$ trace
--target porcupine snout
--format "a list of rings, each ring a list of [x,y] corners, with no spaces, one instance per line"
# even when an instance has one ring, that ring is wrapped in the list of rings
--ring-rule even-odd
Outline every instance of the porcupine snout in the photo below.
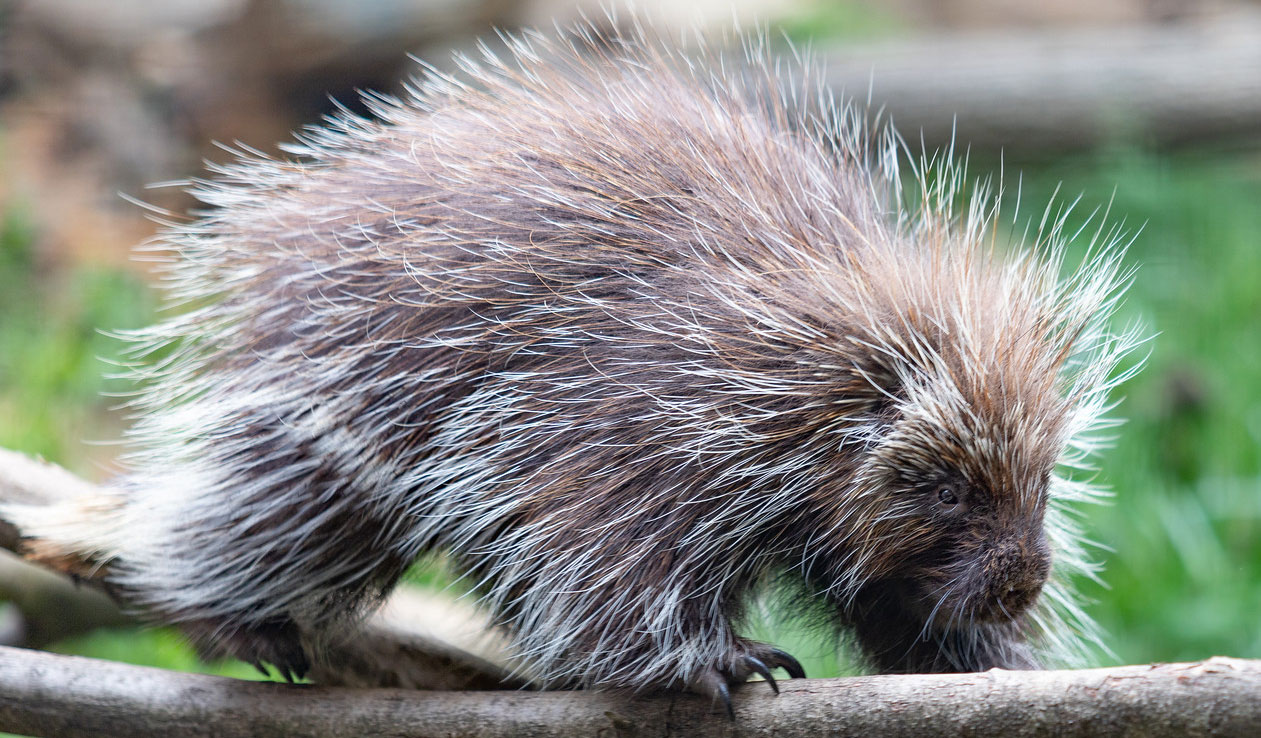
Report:
[[[1050,573],[1051,563],[1049,548],[1044,536],[1040,533],[1007,539],[995,545],[988,554],[984,568],[987,584],[981,616],[993,621],[1008,621],[1028,609],[1036,600]]]

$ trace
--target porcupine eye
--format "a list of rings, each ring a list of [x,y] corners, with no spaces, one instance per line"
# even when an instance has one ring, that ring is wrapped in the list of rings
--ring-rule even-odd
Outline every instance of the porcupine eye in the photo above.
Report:
[[[937,498],[940,504],[947,507],[952,507],[958,504],[959,500],[953,488],[948,486],[943,486],[938,489],[937,494]]]

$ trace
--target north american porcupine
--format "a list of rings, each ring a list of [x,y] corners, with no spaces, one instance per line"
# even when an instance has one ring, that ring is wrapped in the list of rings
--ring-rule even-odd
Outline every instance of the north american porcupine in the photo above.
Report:
[[[301,136],[288,162],[248,154],[193,190],[212,209],[193,224],[173,224],[162,245],[176,248],[168,290],[186,312],[134,336],[145,364],[123,504],[115,515],[110,583],[130,601],[247,660],[301,673],[310,650],[386,591],[422,551],[445,551],[465,570],[545,685],[687,687],[725,698],[727,684],[779,666],[801,673],[791,656],[735,633],[747,594],[778,575],[792,576],[821,598],[881,671],[933,671],[1035,666],[1035,649],[1068,650],[1089,627],[1062,583],[1086,561],[1061,504],[1091,495],[1090,487],[1055,474],[1090,451],[1116,364],[1133,342],[1105,328],[1121,280],[1111,231],[1072,277],[1059,279],[1063,240],[1052,226],[1035,249],[1004,256],[986,235],[995,214],[981,193],[953,214],[963,175],[942,159],[946,173],[916,172],[917,199],[900,192],[895,138],[869,144],[854,116],[810,82],[784,86],[775,64],[759,51],[738,65],[678,56],[641,35],[599,42],[582,33],[572,47],[543,40],[515,44],[512,62],[465,64],[463,80],[436,75],[402,101],[370,96],[374,120],[345,115]]]

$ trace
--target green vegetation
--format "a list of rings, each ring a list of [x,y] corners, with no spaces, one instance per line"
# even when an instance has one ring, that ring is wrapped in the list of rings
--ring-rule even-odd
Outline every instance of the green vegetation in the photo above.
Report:
[[[1117,446],[1102,458],[1103,479],[1115,489],[1115,504],[1088,511],[1094,537],[1113,549],[1103,553],[1109,590],[1086,589],[1099,602],[1090,610],[1111,635],[1109,642],[1122,663],[1202,658],[1214,654],[1261,658],[1261,489],[1261,227],[1261,153],[1193,152],[1159,157],[1121,150],[1060,163],[1025,179],[1025,202],[1044,202],[1055,182],[1063,182],[1062,192],[1089,192],[1077,212],[1084,217],[1092,200],[1104,205],[1113,189],[1112,213],[1142,228],[1128,259],[1140,267],[1121,318],[1142,320],[1156,335],[1145,371],[1122,390],[1127,397],[1116,413],[1130,421],[1118,430]]]
[[[60,643],[50,649],[58,652],[181,671],[210,673],[249,680],[264,680],[263,676],[252,666],[243,662],[231,660],[210,664],[201,661],[180,632],[170,628],[150,628],[142,630],[101,630]]]
[[[57,269],[38,262],[34,246],[36,235],[17,213],[0,214],[0,445],[64,462],[84,458],[83,441],[111,440],[93,436],[99,432],[117,433],[104,427],[108,420],[101,394],[122,388],[106,377],[112,370],[101,358],[116,360],[120,344],[101,331],[142,326],[150,319],[155,299],[140,276],[127,271],[84,268]]]
[[[1034,216],[1062,182],[1061,193],[1086,193],[1070,221],[1084,219],[1098,204],[1140,232],[1127,260],[1140,268],[1119,319],[1140,320],[1157,335],[1146,370],[1122,389],[1126,398],[1115,414],[1130,419],[1119,431],[1118,445],[1101,459],[1102,479],[1115,490],[1114,504],[1087,510],[1092,536],[1112,550],[1100,550],[1109,588],[1087,585],[1092,613],[1110,633],[1108,641],[1121,662],[1192,659],[1218,654],[1261,658],[1261,464],[1261,218],[1261,154],[1206,153],[1156,154],[1121,149],[1064,159],[1024,174],[1021,187],[1024,212]],[[38,269],[31,245],[37,235],[11,212],[0,227],[0,445],[42,455],[85,471],[81,442],[91,428],[115,433],[98,393],[112,388],[103,378],[112,368],[94,356],[116,357],[118,345],[97,331],[136,326],[150,320],[154,300],[140,278],[127,271],[78,268],[62,271]],[[182,669],[202,668],[174,633],[102,633],[61,645],[64,650]],[[837,672],[837,660],[811,636],[760,632],[795,651],[815,676]],[[226,673],[249,676],[249,667],[228,664]]]

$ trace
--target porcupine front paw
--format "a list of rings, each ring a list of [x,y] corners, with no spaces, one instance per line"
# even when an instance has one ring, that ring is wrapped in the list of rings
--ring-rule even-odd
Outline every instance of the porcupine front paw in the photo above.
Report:
[[[245,626],[210,619],[187,622],[183,626],[184,631],[191,637],[200,655],[207,659],[225,656],[234,657],[252,665],[266,677],[273,676],[264,664],[269,663],[274,666],[281,677],[290,683],[305,676],[310,666],[306,652],[301,643],[300,631],[294,622],[286,618],[275,618],[256,625]]]
[[[689,690],[707,696],[716,702],[721,700],[729,717],[734,718],[729,686],[745,682],[751,675],[757,674],[763,677],[775,693],[779,694],[779,688],[771,672],[774,668],[783,668],[791,678],[805,678],[806,674],[798,661],[791,655],[769,644],[741,639],[724,660],[705,669],[689,683]]]

